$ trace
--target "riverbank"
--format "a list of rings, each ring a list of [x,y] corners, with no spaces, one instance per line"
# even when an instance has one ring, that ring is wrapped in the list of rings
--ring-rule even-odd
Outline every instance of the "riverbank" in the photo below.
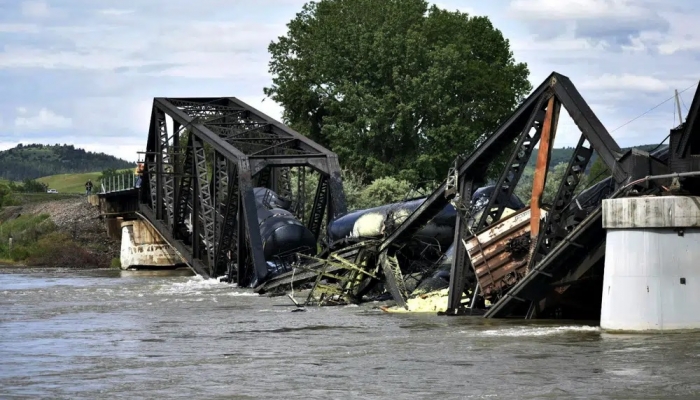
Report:
[[[89,204],[84,196],[74,196],[54,200],[34,201],[15,206],[9,206],[0,210],[0,266],[7,268],[20,266],[27,267],[106,268],[117,264],[120,251],[120,242],[107,236],[106,229],[97,209]]]

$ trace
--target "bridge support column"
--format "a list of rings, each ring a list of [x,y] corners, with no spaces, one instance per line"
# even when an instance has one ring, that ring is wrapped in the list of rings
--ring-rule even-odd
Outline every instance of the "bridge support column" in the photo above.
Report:
[[[700,256],[700,197],[662,196],[613,199],[603,200],[603,227],[607,229],[604,277],[600,324],[602,329],[624,331],[662,331],[700,328],[700,313],[696,310],[700,300],[700,265],[697,261]]]
[[[184,262],[172,248],[169,244],[165,242],[155,230],[147,224],[140,220],[135,220],[131,221],[124,221],[121,225],[122,237],[120,261],[121,259],[121,269],[170,269],[187,266]]]

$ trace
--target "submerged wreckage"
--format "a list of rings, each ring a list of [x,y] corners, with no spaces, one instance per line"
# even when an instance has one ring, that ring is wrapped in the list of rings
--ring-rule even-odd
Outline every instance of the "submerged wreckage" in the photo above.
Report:
[[[600,317],[606,237],[602,222],[604,199],[677,193],[695,193],[700,187],[692,176],[682,182],[667,174],[698,170],[695,159],[695,117],[700,103],[697,93],[687,122],[671,132],[671,147],[660,147],[651,153],[636,149],[622,151],[567,77],[554,72],[472,154],[456,162],[443,183],[429,196],[347,213],[337,158],[333,153],[236,99],[155,99],[147,157],[148,175],[142,193],[142,210],[199,274],[222,277],[263,294],[277,294],[308,289],[305,304],[338,304],[392,298],[396,304],[385,311],[432,311],[449,315],[470,314],[499,317],[596,319]],[[553,198],[544,198],[544,190],[550,169],[550,156],[562,107],[567,111],[582,133]],[[538,143],[532,190],[528,199],[520,199],[513,194]],[[597,155],[607,168],[610,176],[583,191],[581,185],[593,157]],[[177,138],[186,125],[190,132],[184,155],[167,153],[179,148]],[[506,156],[505,168],[495,177],[486,176],[487,167]],[[174,128],[169,134],[164,115],[172,117]],[[315,184],[315,194],[310,202],[306,199]]]

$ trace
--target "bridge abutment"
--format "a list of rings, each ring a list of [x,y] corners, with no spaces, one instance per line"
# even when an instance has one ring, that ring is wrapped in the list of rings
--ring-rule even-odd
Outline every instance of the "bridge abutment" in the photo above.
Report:
[[[157,232],[147,223],[139,219],[135,220],[125,221],[121,221],[121,230],[122,236],[120,260],[122,269],[170,269],[187,266],[184,262],[169,244],[163,240]]]

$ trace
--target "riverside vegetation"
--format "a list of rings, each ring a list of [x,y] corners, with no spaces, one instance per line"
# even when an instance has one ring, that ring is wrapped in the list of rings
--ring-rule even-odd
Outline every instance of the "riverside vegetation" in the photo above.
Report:
[[[96,209],[88,204],[83,193],[85,180],[92,179],[95,183],[103,176],[115,173],[116,169],[130,167],[130,163],[111,156],[87,152],[72,146],[19,145],[15,148],[0,152],[0,164],[3,176],[10,176],[10,180],[0,178],[0,265],[12,265],[58,267],[94,267],[101,268],[119,265],[119,241],[110,239]],[[41,177],[36,175],[44,171],[67,172],[67,174]],[[59,194],[46,194],[47,188],[59,188]],[[4,162],[13,163],[13,168],[4,169]],[[90,170],[103,172],[85,172]]]
[[[88,203],[84,196],[77,195],[51,199],[44,197],[16,205],[3,207],[0,211],[0,264],[11,265],[16,264],[30,266],[61,267],[92,267],[103,268],[118,265],[119,241],[109,238],[97,210]]]

